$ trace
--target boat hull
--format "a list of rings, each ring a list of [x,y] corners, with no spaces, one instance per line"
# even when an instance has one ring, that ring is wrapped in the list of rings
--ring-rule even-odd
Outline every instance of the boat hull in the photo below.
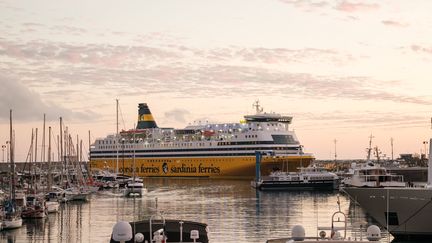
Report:
[[[153,222],[152,225],[152,232],[150,232],[150,225],[148,220],[142,221],[132,222],[130,223],[132,227],[133,231],[132,235],[135,235],[137,233],[142,233],[145,239],[149,241],[150,237],[153,237],[153,232],[159,229],[163,228],[167,237],[167,242],[191,242],[190,234],[191,230],[198,230],[199,234],[199,237],[196,242],[207,243],[209,242],[207,231],[208,233],[207,224],[191,221],[174,220],[166,219],[165,222],[165,226],[163,226],[162,222],[157,223]],[[133,243],[134,239],[125,242],[128,243]],[[110,243],[116,243],[111,237]],[[182,235],[182,240],[180,239],[180,235]]]
[[[299,181],[273,181],[269,180],[269,181],[252,182],[252,186],[260,190],[265,191],[270,191],[293,190],[333,190],[337,189],[338,185],[337,181],[335,180],[312,181],[307,182]]]
[[[156,158],[135,158],[135,171],[137,176],[144,177],[195,177],[226,178],[251,179],[255,177],[256,156],[209,156],[205,157],[178,157]],[[263,175],[268,174],[276,168],[280,169],[288,167],[289,171],[295,171],[299,167],[304,166],[308,166],[315,157],[309,155],[297,156],[281,156],[277,158],[263,158],[261,162],[261,172]],[[90,163],[91,169],[100,169],[109,168],[114,171],[116,170],[116,158],[102,158],[92,159],[91,157]],[[133,171],[132,165],[134,161],[130,158],[123,158],[119,157],[119,170],[121,174],[132,175]]]
[[[21,218],[17,218],[12,220],[7,220],[1,221],[1,229],[6,230],[10,229],[14,229],[22,227],[22,220]]]
[[[47,203],[46,201],[46,206],[48,214],[49,213],[55,213],[59,211],[59,208],[60,204],[58,202],[54,201],[48,201]]]
[[[383,227],[387,228],[387,212],[388,214],[388,230],[396,239],[407,240],[432,240],[432,190],[423,188],[344,188],[343,190],[354,200]]]

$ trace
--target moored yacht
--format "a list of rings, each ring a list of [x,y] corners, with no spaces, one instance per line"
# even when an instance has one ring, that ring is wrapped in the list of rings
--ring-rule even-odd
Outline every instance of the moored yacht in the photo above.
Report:
[[[408,240],[424,241],[430,242],[432,238],[432,156],[429,156],[428,177],[428,182],[427,186],[422,188],[414,187],[392,187],[370,188],[348,187],[341,189],[349,195],[351,199],[358,203],[364,210],[384,227],[397,239]],[[432,138],[429,143],[432,150]]]
[[[367,163],[359,165],[353,164],[351,168],[349,174],[351,174],[342,180],[342,185],[346,187],[405,187],[407,183],[405,183],[402,175],[397,175],[387,172],[386,168],[375,164],[371,162],[367,162]]]
[[[275,171],[271,173],[267,176],[263,176],[257,181],[252,181],[252,186],[260,190],[333,190],[338,188],[339,182],[339,178],[335,173],[329,172],[323,168],[312,166],[308,166],[310,167],[300,168],[300,172],[293,172]]]

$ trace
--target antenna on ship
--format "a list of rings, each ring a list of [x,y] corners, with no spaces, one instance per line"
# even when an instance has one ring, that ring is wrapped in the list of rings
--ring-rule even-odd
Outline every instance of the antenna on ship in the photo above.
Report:
[[[371,134],[369,137],[370,141],[369,139],[369,147],[367,149],[367,162],[369,162],[371,158],[372,146],[371,147],[372,142],[372,138],[373,138],[375,137]]]
[[[260,105],[260,104],[259,100],[256,100],[253,104],[252,106],[256,109],[256,113],[259,114],[263,112],[263,109]]]

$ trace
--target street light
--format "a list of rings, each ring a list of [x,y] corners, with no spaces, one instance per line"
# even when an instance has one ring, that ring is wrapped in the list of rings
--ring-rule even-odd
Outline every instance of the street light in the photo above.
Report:
[[[425,158],[427,157],[427,147],[428,141],[423,141],[424,146],[424,150]]]
[[[6,148],[7,152],[7,161],[8,163],[10,158],[8,157],[10,157],[9,153],[10,151],[9,147],[10,145],[10,141],[6,141],[6,145],[7,149]]]
[[[2,145],[2,162],[5,162],[4,149],[5,151],[6,146],[7,145]]]

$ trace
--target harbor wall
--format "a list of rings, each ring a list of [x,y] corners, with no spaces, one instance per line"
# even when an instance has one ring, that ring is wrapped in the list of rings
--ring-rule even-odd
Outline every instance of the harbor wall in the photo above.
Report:
[[[20,172],[24,170],[24,169],[28,170],[30,163],[26,162],[15,162],[15,167],[17,172]],[[2,162],[0,162],[0,173],[6,173],[10,171],[10,163]],[[34,162],[30,164],[33,166],[34,164],[42,169],[47,169],[48,167],[48,162]],[[51,167],[54,169],[59,169],[61,166],[61,162],[57,161],[53,162],[51,162]],[[87,162],[80,162],[85,166],[87,166]]]

